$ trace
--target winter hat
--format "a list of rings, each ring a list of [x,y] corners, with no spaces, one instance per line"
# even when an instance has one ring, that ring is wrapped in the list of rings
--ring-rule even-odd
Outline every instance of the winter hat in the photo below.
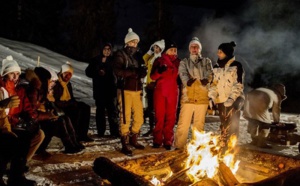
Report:
[[[140,41],[140,39],[138,35],[134,32],[133,32],[132,28],[129,28],[128,31],[127,35],[125,36],[125,40],[124,40],[126,45],[127,42],[128,44],[128,42],[133,40],[136,39],[139,41]]]
[[[175,42],[170,40],[168,40],[167,42],[166,40],[165,47],[165,48],[163,52],[165,53],[168,49],[173,48],[177,48],[177,46]]]
[[[66,64],[65,64],[61,66],[61,71],[59,72],[63,73],[66,72],[70,72],[72,75],[74,70],[70,62],[68,61],[67,60]]]
[[[233,57],[234,49],[234,48],[236,45],[237,44],[233,41],[229,42],[231,43],[223,43],[217,48],[223,51],[226,55],[228,57]]]
[[[4,76],[11,72],[17,72],[21,73],[21,69],[18,64],[13,58],[11,55],[9,56],[7,56],[6,59],[3,59],[2,63],[1,76]]]
[[[51,73],[46,69],[42,67],[36,67],[34,70],[34,71],[41,81],[45,81],[51,79]]]
[[[156,45],[161,49],[162,52],[165,48],[165,43],[164,39],[157,41],[154,43],[153,42],[152,48],[155,44]]]
[[[200,52],[202,50],[202,46],[199,39],[197,37],[193,37],[189,44],[189,49],[192,44],[197,44],[199,46]]]

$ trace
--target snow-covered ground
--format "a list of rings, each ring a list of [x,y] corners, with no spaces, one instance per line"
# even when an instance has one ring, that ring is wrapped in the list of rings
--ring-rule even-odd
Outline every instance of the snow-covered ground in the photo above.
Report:
[[[105,156],[115,162],[122,161],[127,159],[138,158],[147,155],[165,152],[164,148],[155,149],[151,148],[152,141],[152,137],[141,137],[140,142],[146,146],[146,150],[134,150],[134,157],[127,157],[119,152],[121,147],[119,139],[112,139],[107,137],[101,138],[96,138],[95,117],[95,110],[94,101],[92,97],[92,86],[91,79],[85,76],[85,69],[88,64],[77,61],[51,51],[45,48],[31,44],[0,38],[0,60],[2,61],[6,56],[11,55],[19,64],[23,70],[27,68],[34,68],[37,64],[38,55],[40,58],[40,66],[47,66],[58,72],[61,65],[68,61],[74,66],[74,74],[72,81],[75,97],[91,105],[92,109],[90,128],[89,133],[96,141],[89,143],[85,143],[86,149],[79,153],[71,155],[62,153],[63,147],[59,139],[53,138],[48,150],[53,155],[48,159],[41,159],[34,157],[29,163],[30,169],[26,176],[37,181],[39,185],[109,185],[105,180],[100,180],[98,176],[92,172],[93,161],[100,156]],[[298,144],[289,146],[281,145],[276,145],[271,149],[261,149],[262,151],[299,158]],[[240,135],[238,143],[241,146],[245,145],[251,148],[250,141],[250,135],[246,132],[247,122],[241,117],[240,128]],[[205,130],[208,131],[218,131],[220,123],[217,116],[207,116]],[[280,118],[283,120],[297,123],[299,132],[300,120],[299,115],[283,113]],[[149,129],[146,121],[141,130],[141,133],[145,133]]]

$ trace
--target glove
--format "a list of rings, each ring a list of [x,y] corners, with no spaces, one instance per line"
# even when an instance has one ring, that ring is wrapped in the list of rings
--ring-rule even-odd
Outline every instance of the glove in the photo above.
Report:
[[[20,100],[18,96],[12,96],[10,97],[5,99],[1,101],[0,102],[0,107],[7,108],[11,108],[18,107],[20,103]]]
[[[167,65],[161,65],[163,66],[159,66],[158,69],[158,73],[161,74],[165,71],[167,70]]]
[[[197,80],[192,78],[187,81],[187,86],[190,86]]]
[[[209,83],[208,80],[209,79],[202,79],[200,80],[202,85],[205,86]]]
[[[224,103],[225,108],[226,107],[228,107],[233,106],[231,105],[235,102],[234,101],[232,98],[228,98]]]

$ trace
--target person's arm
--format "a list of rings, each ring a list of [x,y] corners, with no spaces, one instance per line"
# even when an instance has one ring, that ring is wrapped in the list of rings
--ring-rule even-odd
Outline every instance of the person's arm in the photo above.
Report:
[[[280,121],[281,104],[281,102],[277,101],[273,101],[272,114],[273,118],[273,122],[275,123],[279,123]]]
[[[190,77],[187,67],[187,60],[185,59],[181,61],[180,60],[179,69],[179,76],[183,85],[186,86],[187,86],[187,83],[190,78]]]

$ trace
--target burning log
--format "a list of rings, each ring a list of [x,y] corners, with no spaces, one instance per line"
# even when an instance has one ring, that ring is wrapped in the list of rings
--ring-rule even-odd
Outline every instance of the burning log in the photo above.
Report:
[[[121,185],[142,186],[151,186],[152,184],[142,177],[131,172],[130,172],[114,163],[110,160],[104,157],[100,157],[95,159],[93,168],[94,172],[102,178],[105,179],[109,180],[112,185],[116,185],[117,186]]]
[[[229,168],[222,162],[220,162],[219,167],[219,171],[217,175],[219,179],[222,184],[223,185],[230,186],[234,186],[239,184],[238,180],[235,177]]]
[[[255,172],[262,172],[268,174],[270,171],[271,170],[267,168],[262,166],[251,163],[252,164],[245,162],[243,162],[238,165],[241,167],[242,167],[253,170]]]
[[[202,180],[198,182],[197,182],[191,186],[218,186],[218,182],[217,184],[213,179],[207,178],[206,178]]]

